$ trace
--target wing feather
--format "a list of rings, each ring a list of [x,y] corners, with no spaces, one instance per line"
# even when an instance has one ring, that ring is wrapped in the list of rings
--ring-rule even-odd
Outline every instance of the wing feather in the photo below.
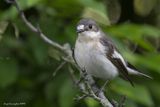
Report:
[[[124,61],[121,60],[123,59],[118,56],[116,58],[114,55],[115,53],[113,52],[117,51],[118,53],[118,51],[114,45],[113,44],[111,40],[105,36],[103,36],[100,38],[100,42],[105,46],[107,51],[106,52],[106,57],[116,66],[118,70],[120,75],[126,80],[129,81],[132,86],[134,86],[134,85],[128,73],[126,66],[124,65]]]

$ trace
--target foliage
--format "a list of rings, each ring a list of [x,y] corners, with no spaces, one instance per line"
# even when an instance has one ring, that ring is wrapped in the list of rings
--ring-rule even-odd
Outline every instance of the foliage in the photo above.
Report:
[[[116,101],[120,101],[120,95],[127,95],[126,107],[156,107],[160,106],[160,94],[158,90],[160,90],[159,81],[160,83],[160,53],[159,55],[160,47],[160,0],[133,0],[133,2],[128,0],[110,0],[52,0],[54,1],[46,0],[18,0],[18,2],[23,9],[27,17],[34,25],[39,24],[43,32],[51,39],[61,44],[68,43],[72,44],[73,48],[77,35],[75,30],[76,24],[81,17],[87,17],[92,18],[98,22],[106,33],[107,32],[116,44],[125,58],[143,72],[152,76],[155,79],[151,80],[145,78],[137,77],[134,78],[136,86],[132,87],[128,83],[123,80],[118,78],[112,81],[108,86],[106,90],[110,99],[115,99]],[[78,89],[74,87],[68,72],[69,69],[67,64],[61,68],[57,75],[54,78],[52,75],[54,71],[63,61],[61,57],[60,52],[44,43],[41,39],[29,30],[21,20],[16,10],[13,6],[1,1],[0,6],[0,102],[2,106],[6,102],[25,102],[28,107],[82,107],[99,107],[100,105],[92,99],[86,99],[83,101],[76,102],[73,100],[76,95],[79,94]]]

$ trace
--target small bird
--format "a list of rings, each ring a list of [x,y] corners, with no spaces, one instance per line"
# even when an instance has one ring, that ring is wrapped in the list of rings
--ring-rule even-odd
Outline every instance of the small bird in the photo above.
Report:
[[[74,54],[74,58],[76,62],[80,68],[86,70],[87,73],[95,77],[106,80],[111,80],[119,75],[124,79],[130,82],[132,86],[133,85],[134,85],[130,77],[130,74],[146,76],[145,77],[151,78],[151,77],[138,71],[136,68],[126,61],[124,59],[117,49],[116,47],[108,36],[109,35],[105,35],[105,34],[96,23],[94,20],[90,19],[81,19],[78,23],[76,30],[77,30],[78,36],[78,37],[75,44]]]

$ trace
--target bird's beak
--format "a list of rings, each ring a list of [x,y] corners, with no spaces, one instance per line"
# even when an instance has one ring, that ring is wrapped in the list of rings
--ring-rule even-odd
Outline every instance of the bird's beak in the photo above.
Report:
[[[80,33],[85,31],[85,29],[84,25],[78,25],[77,28],[77,33]]]

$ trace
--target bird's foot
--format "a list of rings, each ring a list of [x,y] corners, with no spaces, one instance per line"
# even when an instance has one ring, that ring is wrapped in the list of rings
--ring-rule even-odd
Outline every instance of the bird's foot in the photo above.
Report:
[[[79,85],[83,80],[87,81],[86,78],[87,80],[86,75],[87,77],[87,73],[85,69],[81,69],[82,72],[79,79],[76,84]]]
[[[78,85],[82,82],[84,78],[81,76],[80,76],[79,80],[75,83]]]

